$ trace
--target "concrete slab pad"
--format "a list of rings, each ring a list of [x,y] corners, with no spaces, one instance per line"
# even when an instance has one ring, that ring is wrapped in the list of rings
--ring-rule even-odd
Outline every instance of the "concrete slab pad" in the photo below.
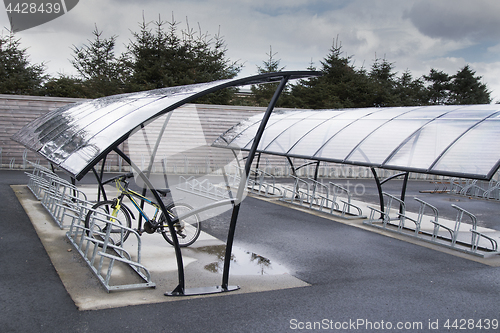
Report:
[[[80,255],[66,237],[67,230],[60,229],[45,209],[25,185],[11,185],[12,188],[31,221],[66,289],[79,310],[93,310],[183,300],[187,298],[214,297],[238,293],[249,293],[308,286],[308,284],[296,278],[287,272],[286,268],[235,246],[233,253],[237,258],[236,262],[246,262],[243,268],[233,263],[229,281],[231,285],[241,285],[241,289],[228,293],[198,296],[174,297],[163,296],[165,292],[170,292],[177,286],[178,281],[175,254],[173,249],[159,234],[143,235],[142,262],[151,272],[152,280],[156,285],[156,289],[145,289],[130,291],[118,291],[107,293]],[[221,285],[222,275],[217,267],[221,265],[221,249],[226,246],[223,242],[203,232],[198,241],[190,247],[182,249],[185,269],[186,288],[211,287]],[[127,246],[134,247],[134,243],[130,242]],[[250,261],[244,258],[250,256]]]
[[[337,222],[380,234],[431,249],[480,263],[495,267],[500,267],[500,254],[485,257],[481,257],[452,249],[447,247],[441,246],[437,243],[431,243],[422,239],[403,234],[390,231],[368,225],[364,223],[365,219],[344,219],[337,217],[301,206],[292,204],[279,200],[279,198],[269,198],[255,195],[254,197],[269,202],[325,218]],[[500,240],[500,232],[495,230],[478,227],[478,230],[487,234]],[[369,210],[367,206],[376,206],[359,201],[353,201],[354,204],[361,208],[364,212]],[[432,230],[433,226],[428,220],[422,222],[423,229]],[[453,226],[456,221],[448,220],[443,218],[439,221],[446,225]],[[460,230],[469,230],[471,227],[464,222]],[[409,213],[410,216],[416,218],[417,213]]]

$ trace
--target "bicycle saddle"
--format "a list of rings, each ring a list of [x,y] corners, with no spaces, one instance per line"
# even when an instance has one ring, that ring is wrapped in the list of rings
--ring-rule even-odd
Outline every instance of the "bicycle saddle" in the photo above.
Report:
[[[166,197],[168,193],[172,192],[171,191],[170,189],[155,189],[161,196]]]

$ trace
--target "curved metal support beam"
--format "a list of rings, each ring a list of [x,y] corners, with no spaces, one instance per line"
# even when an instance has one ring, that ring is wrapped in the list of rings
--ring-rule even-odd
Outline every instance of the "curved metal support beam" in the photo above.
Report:
[[[296,170],[294,166],[293,162],[289,156],[286,156],[287,159],[290,165],[292,173],[293,176],[297,176],[296,174]]]
[[[241,178],[240,184],[238,190],[236,203],[233,209],[231,219],[227,240],[224,264],[223,276],[221,288],[225,291],[228,291],[233,289],[228,285],[230,264],[235,231],[237,221],[243,195],[254,157],[259,144],[268,121],[280,95],[284,89],[290,77],[291,76],[284,76],[275,92],[265,113],[255,137],[245,165],[245,172],[244,177]]]
[[[291,79],[297,79],[314,76],[321,76],[323,72],[315,71],[284,71],[286,72],[267,73],[239,79],[221,80],[219,84],[193,94],[170,105],[162,110],[158,111],[154,116],[144,120],[141,124],[143,124],[153,119],[176,109],[181,106],[214,92],[227,88],[238,86],[280,81],[287,77],[287,81]],[[77,180],[81,180],[86,173],[105,156],[128,138],[132,130],[120,136],[111,146],[104,150],[91,162],[86,165],[87,166],[75,175]]]
[[[382,219],[383,218],[382,214],[384,213],[384,200],[382,190],[382,183],[381,183],[376,171],[375,168],[371,167],[370,169],[371,169],[373,175],[376,183],[379,196],[380,211],[382,212],[382,213],[380,218]]]
[[[320,161],[317,161],[315,171],[314,180],[317,181],[318,177],[319,169],[320,165]]]
[[[407,186],[409,178],[409,172],[402,172],[389,177],[380,182],[380,180],[377,174],[375,169],[372,167],[370,168],[374,176],[379,196],[380,207],[380,211],[384,214],[384,200],[383,196],[382,185],[390,180],[397,178],[397,177],[404,176],[403,184],[400,197],[402,202],[404,202],[406,193]],[[400,213],[402,213],[402,206],[400,206]],[[383,216],[380,217],[383,218]]]

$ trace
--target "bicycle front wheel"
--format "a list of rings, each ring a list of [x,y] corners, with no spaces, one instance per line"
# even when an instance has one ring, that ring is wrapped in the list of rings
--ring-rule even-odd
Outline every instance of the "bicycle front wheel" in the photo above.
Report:
[[[176,232],[180,247],[186,247],[194,243],[200,235],[201,229],[201,223],[197,214],[195,214],[174,223],[174,228]],[[186,214],[194,208],[186,204],[169,204],[166,208],[171,219],[176,220],[178,216],[181,216]],[[160,221],[162,226],[162,234],[164,238],[169,244],[173,245],[172,235],[170,233],[166,218],[162,213],[160,217]]]
[[[115,201],[107,200],[109,201],[101,201],[94,205],[87,215],[85,221],[85,227],[87,231],[87,235],[91,235],[95,238],[103,242],[107,233],[107,228],[111,227],[109,235],[109,243],[116,246],[123,244],[130,234],[131,222],[130,216],[127,210],[122,204],[118,210],[116,208]],[[122,226],[129,228],[129,229],[122,228]]]

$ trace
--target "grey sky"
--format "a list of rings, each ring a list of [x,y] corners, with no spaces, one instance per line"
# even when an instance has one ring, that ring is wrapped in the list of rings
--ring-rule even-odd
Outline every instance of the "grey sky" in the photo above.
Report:
[[[356,66],[370,67],[375,58],[385,58],[395,64],[395,69],[399,74],[408,69],[417,77],[434,68],[453,74],[468,63],[488,85],[495,101],[500,100],[500,14],[500,1],[496,0],[275,0],[151,0],[142,1],[122,0],[81,0],[75,8],[63,16],[43,25],[18,33],[24,47],[28,47],[31,61],[36,63],[47,62],[48,73],[54,75],[58,72],[75,74],[69,60],[72,55],[71,46],[87,43],[96,24],[106,37],[117,35],[117,54],[121,53],[142,20],[143,11],[147,21],[157,20],[159,14],[163,20],[171,20],[173,14],[176,21],[182,22],[179,28],[185,28],[187,20],[191,28],[198,29],[198,23],[202,31],[214,35],[220,30],[227,44],[229,58],[234,61],[238,60],[245,65],[240,76],[253,75],[265,59],[270,45],[287,70],[305,70],[312,61],[317,68],[328,53],[334,39],[338,36],[347,55],[352,55]],[[9,26],[7,16],[4,11],[0,18],[5,28]]]

